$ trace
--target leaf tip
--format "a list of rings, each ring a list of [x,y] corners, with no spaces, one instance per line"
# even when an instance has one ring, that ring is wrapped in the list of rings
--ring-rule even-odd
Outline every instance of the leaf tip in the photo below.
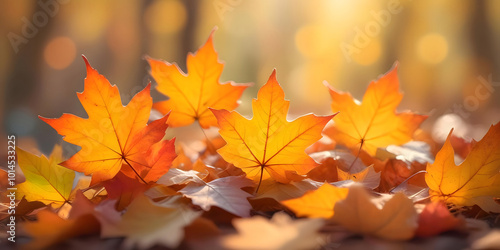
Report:
[[[203,45],[200,49],[207,47],[211,47],[213,51],[214,50],[215,52],[215,49],[213,43],[213,37],[218,28],[219,27],[215,26],[210,33],[210,34],[205,44],[206,45]]]
[[[450,139],[454,130],[454,127],[452,127],[447,137],[447,141]]]
[[[266,84],[275,84],[279,86],[280,86],[280,85],[277,80],[277,72],[276,68],[274,68]]]
[[[92,72],[96,71],[90,64],[88,60],[85,55],[82,54],[82,57],[85,63],[86,67],[87,74],[88,76],[90,72]]]
[[[88,60],[84,54],[80,55],[82,56],[82,60],[83,59],[86,66],[88,69],[90,67],[91,68],[90,64]]]
[[[212,37],[214,33],[218,30],[218,26],[216,24],[211,31],[210,36],[211,37]]]
[[[330,89],[331,87],[329,83],[325,80],[322,81],[324,82],[322,82],[324,86]]]
[[[43,121],[47,123],[48,123],[48,121],[52,118],[47,118],[40,115],[38,115],[38,118]]]
[[[150,92],[151,86],[151,81],[148,81],[148,83],[144,89],[142,90],[145,91]]]
[[[399,67],[399,61],[395,61],[393,65],[392,70],[393,70],[397,71]]]
[[[327,117],[329,117],[329,120],[333,119],[334,117],[340,113],[340,111],[335,112],[334,114],[326,116]]]
[[[208,109],[216,116],[218,116],[216,115],[222,111],[223,110],[217,109],[215,109],[210,107]]]
[[[271,79],[275,81],[277,81],[277,76],[276,78],[277,70],[278,69],[274,68],[271,74],[269,79],[271,80]]]

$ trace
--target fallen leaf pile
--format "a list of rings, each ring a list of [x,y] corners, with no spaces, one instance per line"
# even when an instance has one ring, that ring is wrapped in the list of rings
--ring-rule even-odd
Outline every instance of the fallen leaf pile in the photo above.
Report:
[[[196,53],[187,55],[187,74],[174,63],[147,58],[158,91],[169,99],[153,103],[149,84],[124,106],[117,87],[96,71],[84,56],[87,72],[83,92],[76,94],[89,118],[66,114],[58,118],[39,118],[57,131],[65,142],[79,146],[80,151],[63,159],[63,148],[57,145],[49,157],[17,148],[18,163],[23,176],[16,186],[16,218],[19,244],[30,249],[60,247],[67,248],[81,243],[103,248],[148,249],[154,247],[189,249],[327,249],[341,247],[365,247],[372,243],[384,247],[400,247],[410,243],[423,248],[433,248],[428,239],[437,239],[444,234],[460,243],[454,247],[498,248],[498,230],[489,229],[500,225],[500,123],[492,125],[480,141],[469,141],[454,136],[452,130],[443,145],[432,140],[420,126],[428,117],[408,111],[397,112],[403,96],[400,90],[397,64],[386,74],[370,83],[361,102],[355,99],[348,93],[325,87],[330,93],[332,114],[325,116],[306,114],[293,120],[288,118],[289,106],[275,69],[252,102],[253,116],[234,111],[242,94],[250,85],[219,81],[224,66],[219,60],[213,44],[214,29],[206,43]],[[218,135],[199,138],[205,147],[195,152],[180,141],[165,139],[168,126],[175,127],[185,126],[198,122],[201,130],[218,127]],[[9,201],[2,197],[2,219],[7,222]],[[453,142],[460,142],[464,150],[454,153]],[[164,116],[155,120],[152,110],[159,111]],[[7,192],[7,183],[2,183],[2,192]],[[429,148],[437,148],[437,154],[433,154]],[[177,130],[169,128],[174,135]]]

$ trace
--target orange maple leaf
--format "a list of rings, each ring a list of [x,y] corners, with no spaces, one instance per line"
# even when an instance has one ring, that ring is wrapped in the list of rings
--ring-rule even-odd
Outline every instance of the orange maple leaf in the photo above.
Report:
[[[338,91],[327,85],[332,99],[331,109],[335,112],[340,111],[340,115],[336,117],[335,124],[331,127],[326,129],[325,134],[340,144],[344,145],[352,149],[357,148],[364,150],[371,155],[375,155],[377,147],[384,147],[393,144],[399,145],[411,140],[414,132],[428,116],[414,114],[410,112],[395,113],[396,108],[402,100],[403,94],[399,92],[399,81],[397,75],[397,63],[393,69],[376,81],[372,81],[368,87],[361,103],[353,98],[350,93],[346,93]]]
[[[161,141],[168,126],[166,123],[168,115],[147,125],[147,123],[152,105],[152,99],[150,95],[150,84],[134,96],[127,106],[123,106],[118,89],[115,85],[111,85],[106,78],[92,68],[85,57],[83,57],[87,68],[87,75],[83,92],[77,94],[81,103],[88,114],[89,118],[85,119],[71,114],[63,114],[60,118],[50,119],[39,116],[39,118],[54,128],[67,142],[81,146],[81,150],[60,165],[79,172],[83,172],[87,175],[92,174],[92,181],[90,185],[113,178],[120,170],[124,164],[129,167],[123,170],[124,174],[133,177],[137,176],[146,182],[156,181],[162,174],[166,173],[175,155],[174,140],[166,141]]]
[[[59,243],[63,242],[74,237],[83,236],[89,236],[98,233],[100,227],[99,222],[95,216],[93,210],[95,205],[84,196],[82,192],[77,192],[67,219],[63,219],[57,214],[48,209],[42,210],[36,213],[37,221],[27,221],[21,224],[21,226],[26,233],[31,237],[31,241],[23,246],[22,249],[50,249]]]
[[[500,198],[500,122],[495,125],[491,126],[487,133],[479,142],[475,143],[470,152],[462,163],[457,166],[454,160],[454,151],[451,144],[452,130],[443,146],[436,156],[434,163],[428,163],[426,170],[425,180],[430,189],[429,193],[432,201],[440,200],[460,206],[470,206],[477,205],[482,209],[488,212],[500,213],[500,206],[493,198]]]
[[[206,128],[217,125],[217,121],[208,108],[232,110],[238,106],[238,100],[241,96],[243,92],[249,85],[236,85],[232,82],[220,83],[219,79],[223,69],[223,64],[218,61],[218,56],[214,48],[212,39],[216,28],[214,28],[207,41],[195,54],[189,53],[187,57],[187,69],[190,74],[185,74],[176,64],[150,58],[147,59],[151,67],[151,74],[158,84],[157,89],[159,92],[169,97],[169,100],[154,103],[153,108],[165,114],[171,111],[171,115],[168,124],[173,127],[185,126],[190,124],[197,120],[202,128]]]
[[[260,183],[264,179],[271,177],[279,182],[288,183],[287,172],[296,172],[300,174],[305,174],[318,165],[311,157],[304,152],[306,148],[321,138],[321,133],[326,123],[335,115],[323,116],[317,116],[311,114],[300,117],[290,123],[286,118],[290,103],[284,99],[284,93],[276,78],[276,71],[274,70],[268,81],[258,92],[258,99],[254,99],[252,103],[254,115],[250,121],[234,111],[220,110],[212,110],[216,117],[220,128],[219,132],[227,144],[217,151],[227,161],[246,172],[248,178]]]

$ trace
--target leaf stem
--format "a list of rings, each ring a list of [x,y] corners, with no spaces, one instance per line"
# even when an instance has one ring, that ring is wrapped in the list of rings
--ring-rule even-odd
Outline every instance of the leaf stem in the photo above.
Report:
[[[207,146],[207,150],[210,151],[210,150],[215,151],[216,148],[215,147],[209,139],[206,133],[205,134],[205,130],[198,121],[198,124],[200,128],[206,139],[207,143],[206,142]]]
[[[70,201],[65,199],[64,203],[58,208],[54,211],[57,213],[59,213],[62,208],[66,203],[70,205],[71,206],[73,206],[71,202]]]
[[[413,174],[407,178],[402,182],[395,187],[394,187],[388,192],[391,194],[392,194],[394,190],[400,186],[408,181],[415,176],[422,173],[428,173],[424,170],[420,170],[422,171],[419,171]]]
[[[265,166],[261,166],[261,171],[259,183],[256,189],[255,194],[257,194],[261,185],[263,177],[264,167]]]
[[[132,166],[127,160],[124,156],[123,159],[127,164],[139,178],[144,184],[148,184],[140,175]]]
[[[361,143],[357,154],[355,158],[347,170],[348,173],[350,173],[350,171],[354,164],[357,160],[359,157],[362,147],[364,143],[364,139],[361,139]]]

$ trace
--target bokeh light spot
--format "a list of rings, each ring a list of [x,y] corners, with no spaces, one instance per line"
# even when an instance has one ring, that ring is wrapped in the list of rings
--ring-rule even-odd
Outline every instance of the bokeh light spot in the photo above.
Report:
[[[442,62],[446,57],[448,53],[448,43],[446,39],[442,35],[435,33],[430,33],[420,38],[417,43],[417,55],[423,62],[431,64],[436,64]]]
[[[113,16],[108,13],[113,10],[112,1],[95,1],[90,4],[86,1],[71,1],[71,4],[66,7],[74,8],[66,13],[62,12],[61,14],[67,14],[68,28],[72,38],[80,44],[95,44],[102,36],[106,31],[108,25]]]
[[[184,28],[187,18],[187,13],[186,9],[184,5],[181,1],[177,0],[155,0],[146,10],[144,16],[144,20],[147,28],[153,33],[158,35],[169,34],[177,32]]]
[[[55,69],[60,70],[64,69],[70,65],[74,60],[76,56],[76,46],[74,42],[70,38],[66,37],[56,37],[50,41],[47,45],[44,50],[44,58],[47,64],[51,67]]]
[[[468,128],[466,123],[460,116],[456,114],[450,113],[451,114],[446,114],[439,117],[435,122],[433,126],[431,135],[434,140],[439,143],[443,143],[446,139],[450,133],[451,129],[454,129],[453,134],[454,135],[460,138],[462,138],[466,136],[468,132]]]

